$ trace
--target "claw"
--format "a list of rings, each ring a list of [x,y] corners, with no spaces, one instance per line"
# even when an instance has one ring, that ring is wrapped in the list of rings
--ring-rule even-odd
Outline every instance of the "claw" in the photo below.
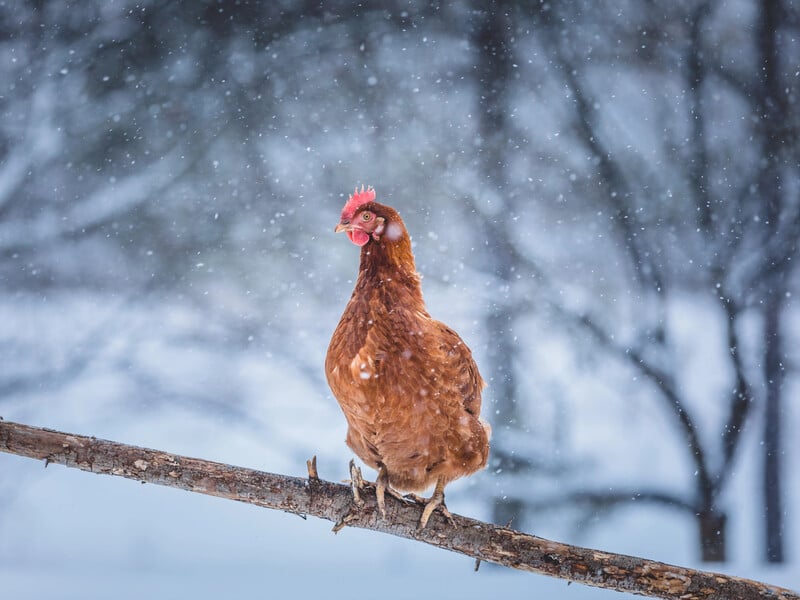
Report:
[[[417,528],[419,531],[425,528],[429,519],[435,510],[439,508],[445,518],[449,521],[451,525],[454,525],[454,520],[452,515],[447,508],[444,502],[444,490],[445,484],[443,479],[438,479],[433,495],[426,503]]]
[[[350,478],[351,487],[355,504],[360,507],[364,504],[363,500],[360,493],[364,486],[364,480],[363,480],[360,468],[356,466],[354,460],[351,459],[349,465],[351,480]]]
[[[348,523],[356,518],[356,515],[351,512],[345,515],[340,519],[336,522],[332,529],[333,533],[337,533],[348,524]]]
[[[364,487],[365,483],[362,476],[360,468],[356,466],[354,460],[351,459],[349,463],[350,481],[349,481],[353,495],[353,500],[354,506],[336,522],[332,530],[336,534],[350,522],[357,518],[358,514],[364,506],[364,501],[361,497],[361,491]],[[309,461],[309,473],[311,476],[312,464],[315,468],[315,461]]]
[[[319,477],[317,469],[317,459],[315,454],[311,459],[307,460],[308,476],[309,480],[319,480]]]
[[[427,501],[426,499],[414,493],[406,493],[403,497],[406,502],[410,503],[414,503],[422,506],[426,505]]]

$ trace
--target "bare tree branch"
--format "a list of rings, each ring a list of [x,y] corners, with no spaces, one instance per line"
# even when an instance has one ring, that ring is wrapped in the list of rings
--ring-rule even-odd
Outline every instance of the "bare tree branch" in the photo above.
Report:
[[[44,210],[34,219],[21,222],[13,220],[0,224],[0,251],[7,255],[28,248],[35,248],[59,238],[85,233],[112,220],[142,204],[173,183],[178,177],[191,173],[193,168],[206,154],[208,147],[198,144],[193,145],[178,143],[169,153],[151,163],[147,169],[136,172],[114,183],[98,189],[79,202],[64,210],[59,207]]]
[[[690,28],[690,41],[687,59],[686,75],[689,93],[689,120],[691,127],[691,142],[689,146],[691,157],[687,165],[688,173],[692,183],[691,188],[697,210],[699,226],[713,238],[716,233],[712,226],[715,210],[709,187],[709,152],[706,139],[706,115],[703,109],[703,98],[704,84],[707,74],[702,41],[702,32],[711,9],[711,2],[701,2],[693,12]]]
[[[603,187],[609,202],[616,212],[614,224],[619,230],[627,251],[630,255],[630,262],[639,281],[645,286],[659,292],[664,289],[664,279],[659,266],[642,247],[642,241],[636,230],[641,227],[633,204],[635,195],[623,168],[602,142],[591,101],[574,66],[556,44],[556,57],[559,61],[565,82],[573,97],[576,112],[575,127],[578,139],[586,147],[598,163],[599,181]]]
[[[620,345],[615,342],[610,334],[599,325],[588,315],[577,315],[577,321],[593,334],[596,339],[608,349],[622,358],[639,371],[651,381],[661,393],[662,397],[667,401],[667,405],[677,419],[686,437],[701,484],[702,489],[713,489],[712,480],[708,463],[696,424],[696,420],[689,414],[688,409],[675,387],[670,375],[649,362],[637,349]],[[565,310],[561,314],[574,317]]]
[[[567,504],[588,506],[592,511],[613,509],[625,505],[646,503],[653,504],[658,504],[693,514],[699,511],[696,504],[668,491],[653,489],[625,489],[621,490],[588,490],[578,491],[562,496],[529,505],[538,510],[550,509]]]
[[[301,515],[310,515],[335,522],[337,528],[348,526],[369,529],[419,541],[485,561],[599,587],[659,598],[799,600],[800,596],[792,591],[745,579],[669,565],[636,557],[603,552],[547,540],[502,527],[455,515],[451,524],[437,513],[424,531],[416,528],[422,507],[387,497],[387,519],[381,518],[377,510],[373,485],[367,484],[361,491],[362,506],[356,508],[351,487],[318,479],[313,461],[309,462],[309,475],[307,479],[269,473],[102,440],[9,422],[0,421],[0,451],[101,474],[113,475],[239,501]]]
[[[730,470],[740,438],[749,414],[753,405],[753,395],[747,380],[741,355],[742,351],[739,336],[736,329],[737,324],[738,308],[735,302],[722,292],[720,296],[720,304],[725,312],[728,346],[735,373],[736,385],[731,393],[729,403],[729,414],[722,435],[723,461],[719,468],[716,493],[720,492],[722,480],[730,474]]]

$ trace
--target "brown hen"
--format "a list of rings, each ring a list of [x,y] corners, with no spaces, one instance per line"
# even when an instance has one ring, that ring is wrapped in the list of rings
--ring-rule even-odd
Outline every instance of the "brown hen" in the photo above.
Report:
[[[376,492],[379,508],[385,517],[384,494],[389,491],[421,492],[435,484],[435,492],[426,503],[418,527],[423,528],[437,506],[449,517],[444,501],[445,484],[485,467],[488,458],[490,427],[479,417],[483,382],[469,348],[452,329],[430,317],[424,303],[407,229],[395,209],[375,202],[375,190],[363,188],[348,199],[335,232],[345,231],[354,244],[361,246],[360,268],[354,292],[332,337],[325,362],[327,380],[348,422],[347,445],[369,466],[377,470]]]

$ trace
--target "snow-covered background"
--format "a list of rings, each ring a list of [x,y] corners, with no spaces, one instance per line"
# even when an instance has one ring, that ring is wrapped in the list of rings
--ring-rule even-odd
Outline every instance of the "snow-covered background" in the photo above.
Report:
[[[488,385],[483,408],[495,431],[489,469],[447,487],[451,510],[569,542],[800,587],[800,476],[797,269],[800,210],[797,10],[790,2],[622,2],[611,13],[588,3],[351,3],[105,2],[0,2],[0,401],[0,417],[274,472],[303,475],[307,457],[317,454],[321,477],[337,480],[347,476],[344,420],[324,381],[323,356],[357,273],[358,249],[331,233],[349,191],[365,182],[402,214],[412,235],[429,311],[455,328],[473,349]],[[499,595],[613,599],[621,595],[484,565],[476,575],[471,559],[356,529],[330,534],[330,524],[214,499],[0,455],[0,580],[8,598],[204,597],[282,593],[303,597],[360,593],[476,598]],[[722,517],[719,532],[701,540],[698,525]],[[722,552],[725,562],[703,563],[702,556]]]

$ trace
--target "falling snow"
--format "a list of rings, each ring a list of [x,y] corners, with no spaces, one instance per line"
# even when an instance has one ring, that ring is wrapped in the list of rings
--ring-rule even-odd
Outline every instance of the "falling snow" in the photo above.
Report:
[[[711,509],[727,514],[725,571],[799,589],[800,474],[797,273],[800,205],[797,126],[800,52],[791,26],[766,31],[771,3],[628,3],[611,12],[592,3],[544,3],[531,9],[474,2],[404,4],[404,11],[359,5],[303,13],[303,3],[1,2],[0,115],[0,414],[3,418],[279,472],[303,474],[307,457],[317,454],[323,478],[346,477],[345,427],[324,380],[324,349],[357,277],[358,250],[332,232],[353,186],[372,185],[408,226],[430,313],[452,325],[472,348],[488,386],[483,400],[495,434],[489,469],[447,489],[450,509],[554,538],[686,565],[700,565],[697,514]],[[290,589],[301,576],[317,594],[352,590],[340,574],[357,559],[365,562],[362,584],[389,598],[405,597],[400,570],[431,594],[563,597],[562,582],[488,570],[465,580],[465,559],[362,531],[331,537],[326,526],[264,511],[51,469],[0,454],[0,578],[13,597],[77,596],[139,598],[141,581],[194,598],[262,588],[265,569],[275,590]],[[781,498],[784,563],[763,571],[768,523]],[[570,586],[574,598],[605,598],[605,592]],[[778,482],[762,482],[777,463]]]

